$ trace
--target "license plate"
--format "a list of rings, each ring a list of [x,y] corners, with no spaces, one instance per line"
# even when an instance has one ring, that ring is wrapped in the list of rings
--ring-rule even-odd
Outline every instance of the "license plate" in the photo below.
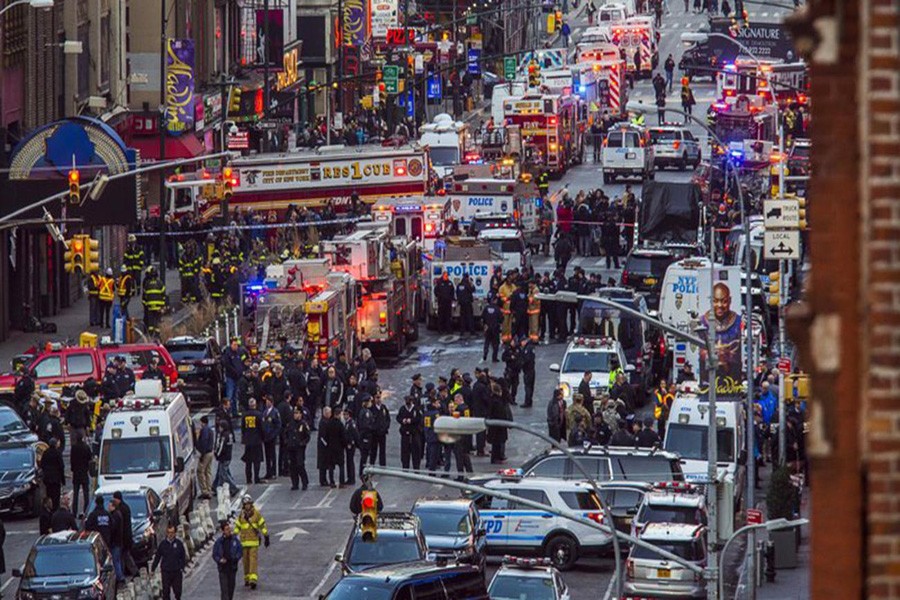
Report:
[[[660,578],[670,578],[671,576],[671,570],[669,569],[657,569],[657,577]]]
[[[630,153],[626,153],[626,159],[635,159],[636,157],[636,153],[632,152],[628,152]]]
[[[657,279],[652,277],[650,278],[644,278],[644,283],[647,285],[654,285],[657,283]]]
[[[189,365],[179,365],[178,367],[178,371],[181,372],[187,372],[191,370],[193,368]]]

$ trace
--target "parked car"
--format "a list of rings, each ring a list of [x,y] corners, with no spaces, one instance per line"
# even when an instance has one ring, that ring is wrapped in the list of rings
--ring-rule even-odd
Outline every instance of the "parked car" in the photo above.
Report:
[[[92,600],[114,600],[116,593],[116,583],[111,554],[99,533],[91,531],[67,531],[42,536],[35,542],[21,570],[13,568],[12,575],[21,579],[15,597],[22,600],[47,600],[69,598]]]
[[[38,441],[37,436],[30,430],[16,410],[9,406],[0,404],[0,443],[19,442],[34,443]]]
[[[140,566],[147,566],[153,559],[159,540],[157,525],[163,515],[160,508],[162,503],[158,494],[151,488],[135,484],[111,484],[100,487],[95,491],[95,495],[101,495],[105,498],[111,498],[116,491],[121,492],[125,502],[131,510],[131,520],[134,545],[131,550],[132,559]]]
[[[32,516],[37,516],[41,509],[41,504],[43,497],[38,469],[35,443],[18,441],[0,443],[0,513],[20,512]]]
[[[669,250],[659,249],[635,248],[627,256],[621,277],[621,286],[630,288],[645,295],[648,308],[652,310],[658,309],[660,293],[665,272],[669,265],[675,261],[675,257]]]
[[[348,538],[344,552],[337,554],[334,559],[341,565],[342,574],[346,575],[397,563],[425,560],[427,553],[427,545],[417,517],[409,513],[398,513],[382,512],[378,515],[377,534],[376,541],[363,541],[361,528],[358,521],[354,523],[353,528]]]
[[[429,552],[439,557],[448,557],[453,560],[473,564],[483,569],[485,565],[485,534],[476,505],[469,499],[459,498],[457,499],[419,499],[414,505],[412,511],[419,519]]]
[[[165,345],[177,367],[180,389],[190,401],[204,400],[215,407],[222,397],[225,379],[221,358],[221,351],[217,342],[212,338],[204,338],[184,336],[169,339]]]

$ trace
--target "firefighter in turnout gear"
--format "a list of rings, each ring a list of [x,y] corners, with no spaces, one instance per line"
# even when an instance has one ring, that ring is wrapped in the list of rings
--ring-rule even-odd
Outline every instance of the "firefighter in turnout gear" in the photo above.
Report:
[[[160,280],[155,268],[152,266],[147,269],[146,279],[144,282],[142,298],[144,310],[144,321],[146,333],[151,336],[159,336],[162,312],[165,307],[167,299],[165,284]]]
[[[543,169],[537,178],[537,185],[542,199],[547,197],[548,192],[549,188],[549,171]]]
[[[512,324],[510,302],[512,296],[516,289],[511,272],[506,278],[498,290],[499,302],[502,314],[501,339],[504,344],[511,339],[511,332]]]
[[[228,275],[227,271],[220,258],[213,258],[211,267],[208,271],[206,285],[211,299],[218,305],[224,300],[225,288]]]
[[[256,590],[258,579],[257,569],[259,544],[262,540],[267,548],[271,545],[265,520],[249,495],[244,495],[242,499],[242,507],[240,513],[235,521],[235,528],[243,549],[243,559],[244,585]]]
[[[129,271],[127,266],[123,264],[120,270],[120,275],[116,282],[115,286],[120,306],[120,311],[126,322],[130,317],[128,310],[128,306],[131,299],[136,293],[136,286],[135,279]]]
[[[533,281],[529,283],[528,292],[528,306],[527,310],[528,318],[528,336],[534,343],[538,342],[539,338],[541,307],[541,301],[536,297],[540,291],[538,285],[538,281]]]
[[[189,303],[198,302],[200,298],[198,277],[200,272],[201,262],[199,254],[194,240],[188,240],[184,245],[178,264],[181,283],[181,298],[184,303]]]
[[[127,243],[123,257],[123,263],[131,277],[134,283],[136,291],[140,291],[142,284],[141,276],[143,272],[145,263],[144,250],[138,243],[135,234],[129,234],[127,238]]]

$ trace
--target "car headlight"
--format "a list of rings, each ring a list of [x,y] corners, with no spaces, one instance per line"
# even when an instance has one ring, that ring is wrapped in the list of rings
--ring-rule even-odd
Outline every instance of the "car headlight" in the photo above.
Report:
[[[474,554],[474,546],[467,546],[462,548],[455,550],[455,555],[458,557],[465,557]]]
[[[563,398],[567,400],[570,398],[571,394],[571,386],[567,383],[564,382],[560,384],[560,389],[562,390]]]
[[[34,600],[35,596],[34,592],[27,590],[20,590],[17,594],[18,600]]]
[[[92,599],[99,598],[100,592],[95,585],[90,587],[81,589],[78,596],[80,598]]]

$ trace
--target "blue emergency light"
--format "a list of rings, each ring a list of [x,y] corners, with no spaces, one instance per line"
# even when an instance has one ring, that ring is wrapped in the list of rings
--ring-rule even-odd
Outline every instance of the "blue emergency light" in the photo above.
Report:
[[[586,92],[586,86],[582,84],[578,86],[578,93],[582,95],[584,95]]]

